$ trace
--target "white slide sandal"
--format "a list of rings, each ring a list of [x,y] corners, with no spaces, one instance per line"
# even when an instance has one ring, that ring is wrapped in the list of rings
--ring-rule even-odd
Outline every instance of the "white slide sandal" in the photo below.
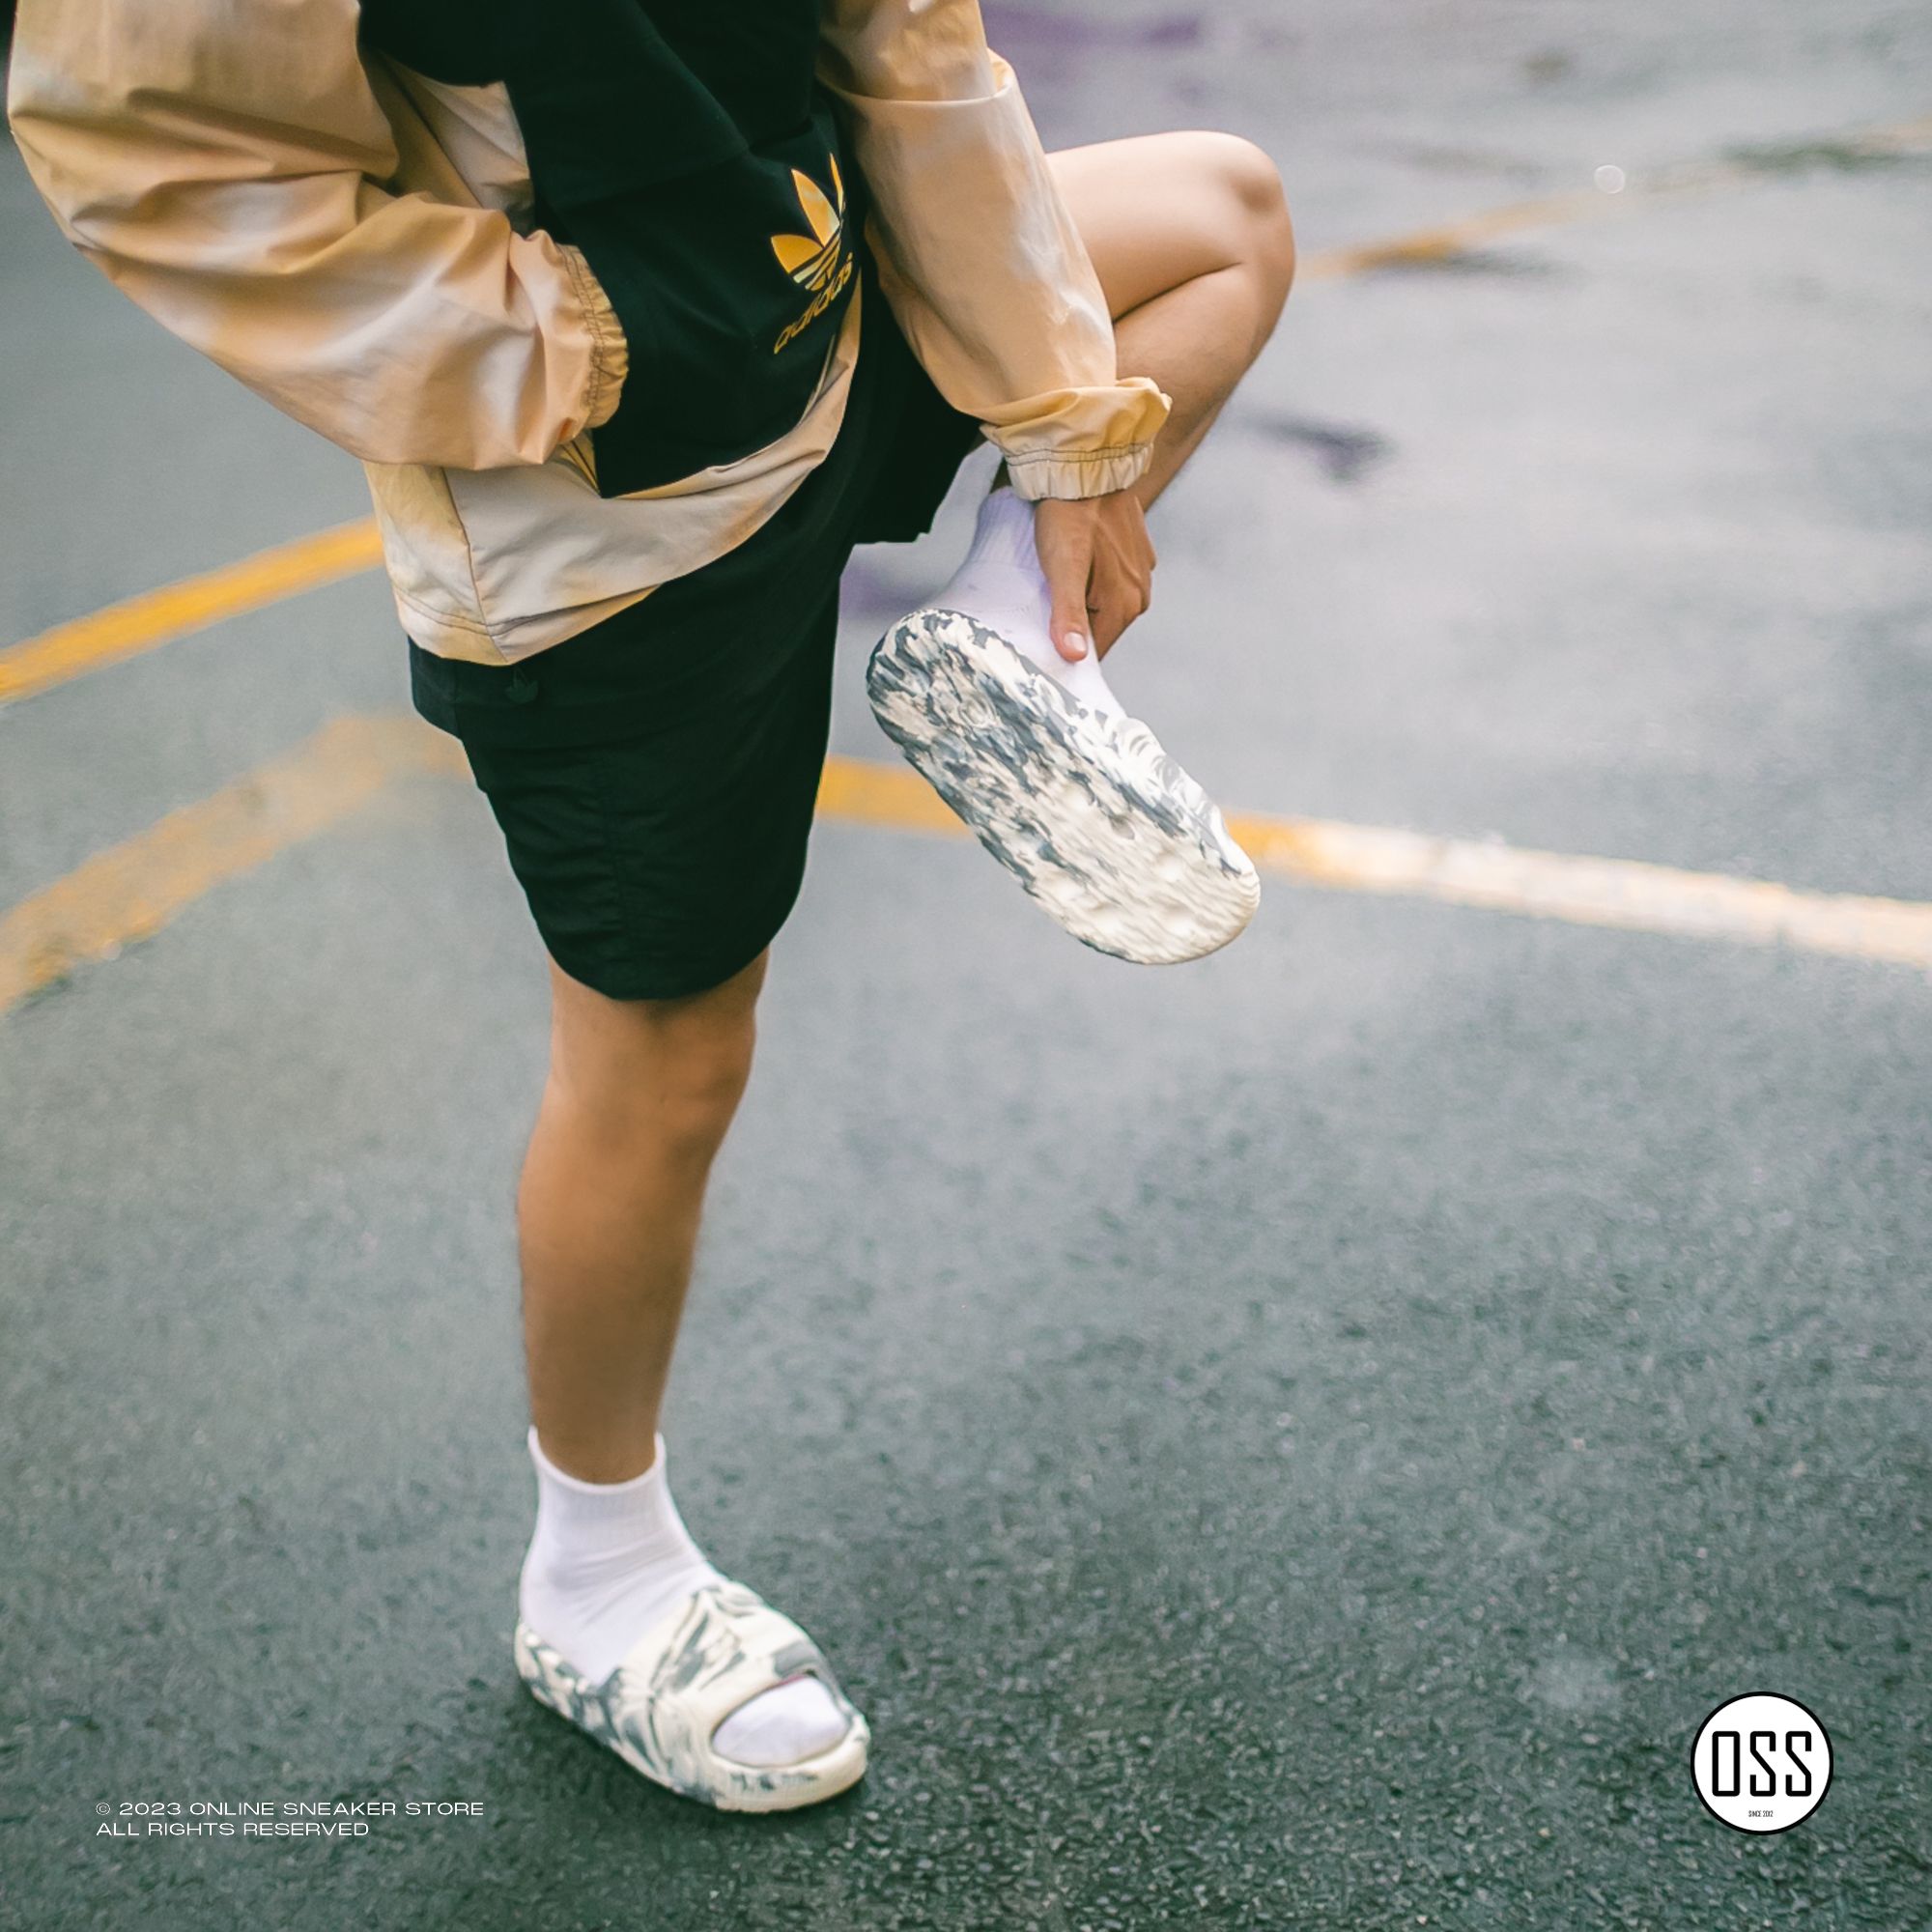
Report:
[[[513,1646],[519,1674],[537,1700],[578,1725],[652,1780],[686,1797],[725,1810],[760,1813],[791,1809],[827,1800],[855,1784],[867,1770],[870,1734],[864,1717],[845,1697],[821,1652],[802,1629],[743,1585],[722,1579],[699,1588],[654,1625],[601,1684],[585,1678],[520,1621]],[[712,1742],[719,1725],[750,1699],[802,1674],[820,1680],[848,1722],[838,1743],[808,1759],[770,1767],[742,1764],[719,1754]]]
[[[1259,878],[1211,800],[1137,718],[1102,714],[1082,704],[995,631],[964,612],[926,608],[900,619],[880,640],[867,667],[868,695],[883,729],[985,846],[1063,927],[1094,950],[1137,963],[1167,964],[1197,958],[1229,943],[1244,929],[1260,903]]]

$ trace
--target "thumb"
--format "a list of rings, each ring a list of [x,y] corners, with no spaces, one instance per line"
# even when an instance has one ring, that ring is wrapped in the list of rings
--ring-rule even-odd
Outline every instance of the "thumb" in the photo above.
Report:
[[[1077,662],[1089,655],[1087,595],[1093,565],[1094,534],[1090,518],[1080,513],[1086,506],[1046,500],[1037,507],[1036,541],[1050,598],[1049,634],[1062,658]]]

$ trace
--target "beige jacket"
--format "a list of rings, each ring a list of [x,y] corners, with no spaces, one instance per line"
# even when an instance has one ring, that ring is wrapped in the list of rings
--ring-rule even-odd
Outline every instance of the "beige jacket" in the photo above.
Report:
[[[611,416],[626,383],[648,383],[582,255],[530,226],[531,182],[506,91],[444,86],[358,49],[356,0],[22,0],[12,59],[8,116],[32,176],[71,241],[142,308],[266,398],[364,461],[402,625],[425,649],[480,663],[510,663],[566,639],[736,546],[772,515],[829,450],[842,416],[863,320],[853,300],[803,418],[781,440],[736,462],[627,497],[598,496],[589,432]],[[1023,496],[1079,497],[1125,487],[1143,471],[1168,402],[1148,378],[1118,378],[1109,312],[1009,67],[986,48],[976,0],[824,0],[820,73],[845,108],[853,154],[870,185],[880,284],[917,355],[950,403],[980,419]]]

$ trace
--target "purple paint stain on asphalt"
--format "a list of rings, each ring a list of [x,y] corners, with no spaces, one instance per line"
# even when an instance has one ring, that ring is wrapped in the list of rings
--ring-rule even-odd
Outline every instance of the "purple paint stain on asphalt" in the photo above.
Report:
[[[1206,14],[1177,13],[1137,19],[1113,19],[1097,7],[1093,12],[1047,11],[1019,0],[984,0],[982,10],[991,45],[1011,58],[1037,107],[1050,111],[1053,99],[1098,75],[1115,74],[1130,64],[1143,87],[1177,96],[1176,65],[1209,43]],[[1188,111],[1193,112],[1201,96],[1188,97]]]
[[[1149,23],[1139,30],[1132,43],[1149,47],[1170,47],[1198,45],[1204,38],[1204,23],[1199,16],[1178,16],[1167,20]]]
[[[1345,485],[1353,485],[1394,454],[1394,444],[1379,433],[1362,428],[1268,412],[1239,414],[1236,419],[1265,438],[1302,449],[1314,457],[1329,480]]]

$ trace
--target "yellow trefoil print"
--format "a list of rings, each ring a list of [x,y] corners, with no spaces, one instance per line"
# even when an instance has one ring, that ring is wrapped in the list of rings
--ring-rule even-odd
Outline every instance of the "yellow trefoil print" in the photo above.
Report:
[[[843,290],[853,271],[852,256],[843,246],[845,193],[836,156],[827,155],[833,192],[831,199],[803,170],[793,169],[792,180],[810,235],[780,234],[769,238],[776,258],[795,282],[813,292],[814,298],[806,310],[781,332],[772,349],[776,355],[823,313]]]
[[[817,291],[829,277],[841,239],[845,202],[842,181],[835,156],[827,156],[837,207],[808,175],[796,168],[791,175],[802,211],[811,230],[810,236],[784,234],[771,237],[771,245],[780,263],[801,285]]]

